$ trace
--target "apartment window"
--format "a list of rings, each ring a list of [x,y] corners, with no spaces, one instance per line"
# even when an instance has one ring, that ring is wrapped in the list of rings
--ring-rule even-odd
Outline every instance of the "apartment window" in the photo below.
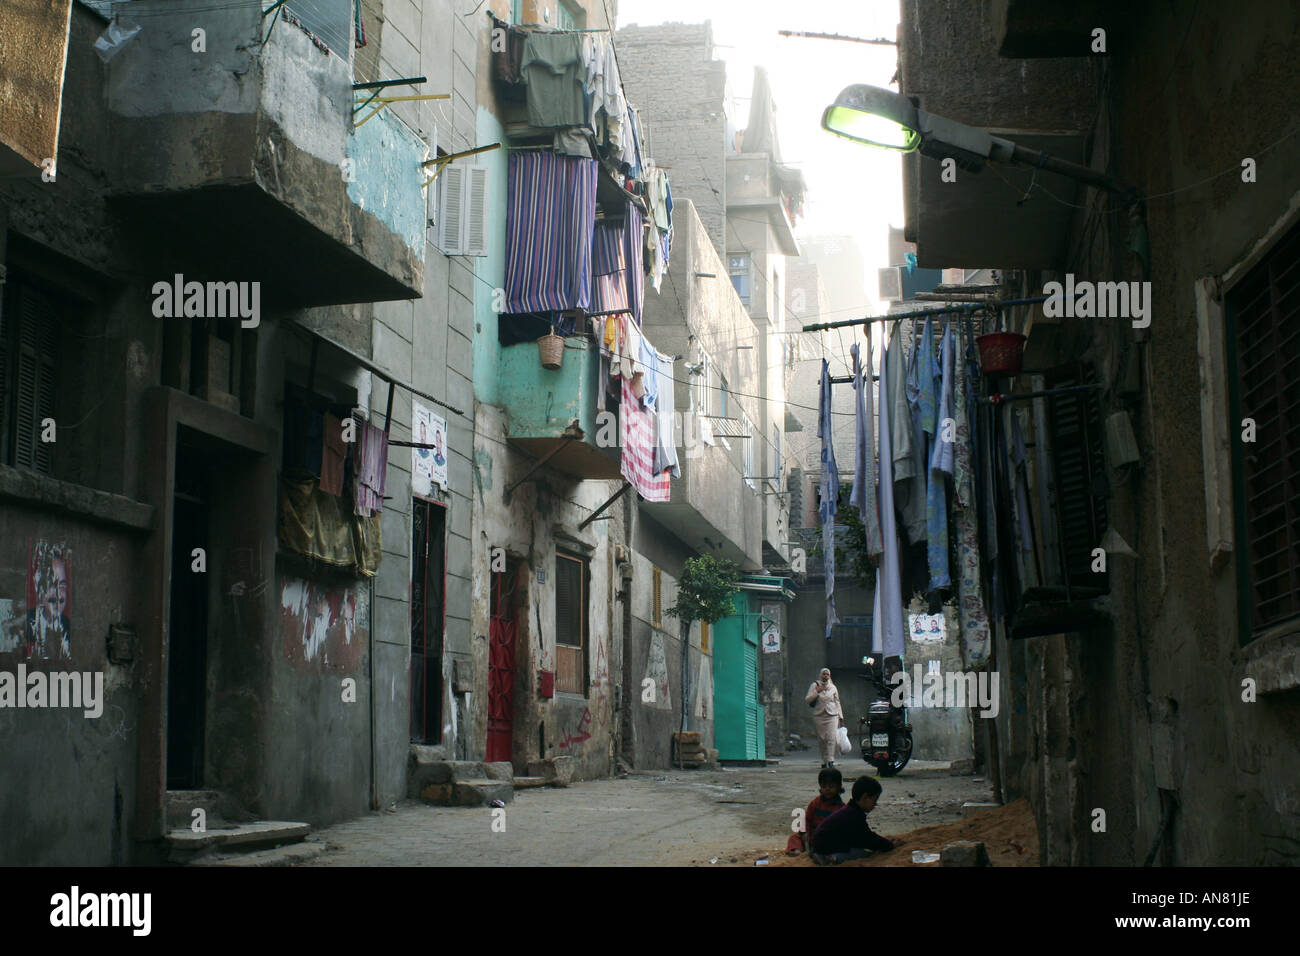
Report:
[[[585,28],[586,16],[585,12],[578,4],[563,0],[559,0],[557,12],[557,27],[562,30],[578,30]]]
[[[1092,570],[1093,556],[1108,525],[1107,500],[1109,492],[1105,475],[1100,406],[1096,390],[1052,395],[1047,402],[1047,409],[1061,545],[1061,583],[1068,579],[1071,588],[1099,588],[1101,594],[1109,591],[1109,572],[1097,573]],[[1095,370],[1080,363],[1072,363],[1045,372],[1047,389],[1075,387],[1096,382]]]
[[[709,389],[711,374],[710,363],[708,357],[700,351],[697,371],[693,378],[693,405],[696,413],[705,415],[709,414],[710,408]]]
[[[725,376],[719,376],[719,385],[716,392],[717,401],[716,404],[718,409],[717,416],[723,418],[727,417],[728,401],[728,384]]]
[[[652,622],[655,627],[662,627],[662,571],[657,567],[653,569],[652,578],[652,586],[653,590],[652,601]]]
[[[0,395],[4,399],[0,411],[0,438],[3,442],[3,463],[52,474],[54,443],[41,442],[42,422],[56,417],[56,401],[59,394],[57,360],[61,323],[60,301],[45,290],[10,274],[0,315]]]
[[[750,301],[751,269],[749,255],[729,256],[729,270],[731,281],[743,304],[748,306]]]
[[[1229,435],[1232,439],[1240,628],[1240,643],[1248,643],[1271,629],[1300,617],[1300,288],[1300,229],[1297,225],[1225,297],[1225,333],[1228,356],[1230,404]],[[1244,418],[1254,421],[1254,442],[1242,441]]]
[[[586,690],[587,603],[588,567],[585,558],[557,551],[555,574],[556,691],[582,695]]]

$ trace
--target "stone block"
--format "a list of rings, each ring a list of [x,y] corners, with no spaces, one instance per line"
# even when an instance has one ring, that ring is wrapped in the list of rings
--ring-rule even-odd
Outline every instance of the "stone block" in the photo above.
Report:
[[[991,865],[984,842],[957,841],[943,847],[940,854],[940,866],[968,867],[989,866]]]
[[[498,780],[477,779],[458,781],[453,785],[456,804],[462,806],[484,806],[495,800],[500,800],[507,803],[513,800],[513,784]]]
[[[999,808],[1000,804],[989,802],[979,802],[967,801],[962,804],[961,811],[963,818],[971,816],[976,813],[986,810]]]
[[[514,777],[513,765],[507,761],[491,762],[484,764],[487,778],[492,780],[507,781],[513,781]]]
[[[543,778],[550,786],[567,787],[573,778],[574,768],[574,758],[570,756],[558,756],[540,761],[530,762],[527,766],[527,776]]]
[[[420,799],[427,803],[438,805],[453,805],[453,785],[449,783],[442,784],[430,784],[419,791]]]

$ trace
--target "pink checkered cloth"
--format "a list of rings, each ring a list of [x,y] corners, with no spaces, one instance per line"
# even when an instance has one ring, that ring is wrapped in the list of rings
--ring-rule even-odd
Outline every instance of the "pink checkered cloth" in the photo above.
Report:
[[[622,381],[620,413],[621,419],[621,473],[648,502],[669,502],[671,497],[670,472],[666,470],[656,477],[653,473],[653,466],[656,431],[655,414],[646,410],[633,393],[629,379],[625,377]]]

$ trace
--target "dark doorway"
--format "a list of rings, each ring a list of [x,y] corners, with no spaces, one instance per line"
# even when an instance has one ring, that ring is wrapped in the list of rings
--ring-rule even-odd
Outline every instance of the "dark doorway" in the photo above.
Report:
[[[512,750],[515,674],[515,655],[517,628],[515,609],[518,604],[515,593],[518,563],[510,559],[505,571],[492,573],[490,617],[488,723],[486,757],[487,762],[512,761]]]
[[[196,789],[203,785],[208,631],[208,574],[194,571],[194,549],[201,548],[206,562],[209,544],[208,464],[200,451],[182,439],[177,444],[174,497],[170,608],[168,643],[167,789],[175,790]]]
[[[442,676],[445,576],[445,507],[415,497],[413,504],[412,586],[411,591],[411,713],[410,730],[412,743],[439,744],[442,739],[443,684]]]

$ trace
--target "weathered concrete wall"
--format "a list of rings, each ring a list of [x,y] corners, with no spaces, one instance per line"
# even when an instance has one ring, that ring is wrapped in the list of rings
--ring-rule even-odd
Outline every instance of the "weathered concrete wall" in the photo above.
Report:
[[[535,460],[514,450],[506,441],[506,415],[499,407],[479,403],[476,409],[473,518],[471,629],[473,664],[479,690],[468,702],[467,754],[470,759],[482,759],[486,746],[488,702],[487,684],[492,549],[500,548],[519,561],[519,585],[527,595],[519,622],[516,646],[512,759],[519,773],[531,762],[562,756],[573,756],[575,777],[584,778],[606,775],[612,769],[614,730],[614,685],[610,641],[617,607],[614,557],[606,522],[596,521],[580,531],[577,526],[618,487],[607,481],[579,481],[547,471],[536,472],[506,499],[504,490],[532,467]],[[539,672],[556,670],[555,627],[555,569],[557,548],[583,556],[588,562],[587,688],[584,694],[555,693],[554,698],[541,698]]]
[[[681,629],[679,620],[662,612],[656,621],[653,605],[654,571],[660,569],[661,612],[676,601],[678,576],[685,561],[696,553],[654,520],[642,506],[634,527],[632,542],[632,627],[625,652],[630,655],[630,681],[624,692],[631,711],[632,738],[629,751],[636,769],[667,768],[672,761],[672,734],[682,727]],[[712,655],[701,650],[701,623],[693,622],[688,637],[689,649],[688,729],[701,731],[703,747],[712,748],[714,738],[712,668]]]
[[[83,708],[14,709],[15,699],[0,707],[0,764],[4,769],[0,800],[0,864],[106,865],[130,862],[135,816],[137,748],[141,731],[137,701],[138,668],[130,663],[110,664],[105,650],[110,625],[133,625],[138,618],[136,581],[142,530],[37,507],[30,502],[7,497],[0,504],[0,671],[0,681],[17,680],[20,664],[30,673],[87,673],[102,681],[101,714],[88,718]],[[28,610],[41,614],[44,594],[29,601],[31,566],[44,546],[56,546],[65,564],[69,659],[27,660],[25,638]],[[5,479],[20,474],[4,467]]]
[[[904,659],[905,668],[911,682],[911,702],[908,706],[908,719],[913,728],[914,755],[916,759],[953,761],[973,759],[972,700],[966,708],[925,706],[924,679],[917,685],[914,667],[920,666],[922,676],[929,672],[931,661],[936,661],[939,674],[946,678],[963,672],[958,619],[955,606],[945,606],[943,610],[945,635],[941,642],[918,640],[909,628]],[[927,613],[922,602],[914,600],[908,614]]]
[[[619,29],[615,37],[624,86],[630,100],[640,111],[640,118],[652,138],[655,160],[668,166],[674,204],[691,199],[715,249],[722,255],[727,249],[725,206],[727,199],[725,92],[725,62],[713,59],[711,22],[700,24],[669,23],[651,26],[631,25]]]
[[[1160,837],[1159,862],[1169,865],[1247,865],[1295,863],[1300,750],[1293,731],[1299,707],[1294,690],[1261,694],[1255,703],[1242,702],[1242,679],[1267,671],[1269,654],[1285,657],[1285,634],[1240,646],[1235,560],[1245,541],[1222,564],[1212,564],[1206,540],[1205,473],[1199,415],[1201,391],[1194,284],[1200,277],[1222,277],[1244,261],[1298,202],[1300,153],[1279,144],[1297,110],[1296,11],[1286,3],[1211,8],[1186,2],[1133,12],[1110,42],[1108,97],[1094,131],[1093,166],[1106,167],[1145,195],[1151,266],[1142,276],[1127,257],[1127,224],[1090,206],[1075,217],[1068,269],[1082,280],[1149,279],[1154,307],[1147,344],[1138,345],[1128,323],[1075,323],[1057,347],[1055,359],[1093,358],[1104,382],[1113,387],[1128,356],[1139,365],[1143,384],[1131,407],[1143,467],[1129,476],[1111,474],[1110,522],[1140,557],[1109,562],[1111,625],[1084,633],[1019,642],[997,641],[997,660],[1005,695],[998,744],[1004,794],[1034,796],[1047,862],[1140,865]],[[959,43],[965,65],[904,41],[904,88],[943,94],[946,111],[956,119],[1032,125],[1052,119],[1075,99],[1043,71],[1102,69],[1102,60],[1010,61],[997,59],[993,33],[966,31]],[[1237,173],[1245,156],[1259,162],[1258,182],[1245,183]],[[1231,481],[1229,461],[1218,451],[1209,457],[1220,481]],[[1095,807],[1107,810],[1107,831],[1098,834],[1089,827]],[[1042,79],[1022,90],[1008,70]],[[948,4],[983,17],[984,4]],[[1027,277],[1035,290],[1050,276]],[[1125,406],[1106,402],[1102,416]],[[1077,115],[1092,127],[1091,109]]]
[[[68,49],[71,0],[49,3],[38,0],[13,0],[0,13],[0,30],[7,38],[0,50],[0,75],[7,79],[0,91],[0,173],[33,173],[48,158],[56,157],[66,57]]]
[[[674,248],[671,273],[679,278],[666,280],[659,294],[648,288],[642,324],[648,338],[665,354],[684,356],[676,365],[675,406],[684,416],[693,407],[692,389],[698,380],[685,367],[699,362],[700,348],[716,367],[715,388],[725,376],[730,394],[727,399],[727,416],[738,417],[737,404],[759,431],[761,421],[759,395],[759,373],[756,349],[740,350],[735,345],[757,343],[757,332],[726,276],[725,269],[711,243],[692,202],[686,200],[674,204]],[[733,439],[729,453],[719,442],[710,447],[687,433],[678,454],[683,476],[672,484],[673,503],[661,509],[667,512],[687,508],[710,524],[724,541],[698,542],[715,549],[719,546],[746,571],[761,566],[761,503],[757,487],[744,483],[744,441],[761,442],[761,433],[750,439]],[[696,278],[696,273],[712,274],[715,278]],[[662,506],[650,504],[651,513]],[[683,297],[687,314],[683,319]]]

